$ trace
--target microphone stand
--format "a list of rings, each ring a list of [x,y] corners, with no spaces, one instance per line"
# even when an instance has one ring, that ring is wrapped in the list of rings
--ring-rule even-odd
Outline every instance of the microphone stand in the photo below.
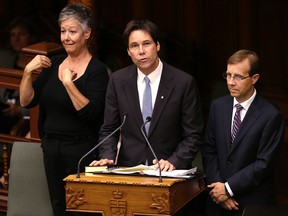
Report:
[[[147,123],[151,121],[151,117],[149,115],[146,119],[146,120],[141,127],[141,130],[142,134],[144,137],[153,155],[157,162],[159,170],[159,182],[162,182],[162,176],[161,171],[162,173],[159,161],[149,141],[143,129]]]
[[[80,165],[83,159],[87,156],[92,152],[95,150],[104,142],[119,130],[121,129],[124,124],[126,120],[127,114],[124,114],[122,124],[110,134],[106,137],[99,143],[95,146],[83,156],[80,159],[78,163],[77,170],[77,174],[76,178],[80,178]]]

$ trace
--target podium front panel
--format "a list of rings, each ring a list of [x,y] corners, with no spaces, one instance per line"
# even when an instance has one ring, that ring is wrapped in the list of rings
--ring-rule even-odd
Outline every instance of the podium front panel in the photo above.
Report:
[[[106,216],[154,215],[172,215],[187,203],[203,191],[205,186],[203,178],[184,179],[176,178],[163,178],[163,182],[159,182],[158,177],[142,176],[121,175],[101,174],[85,176],[85,174],[81,174],[79,179],[75,175],[71,175],[65,178],[66,186],[66,205],[67,211],[84,212],[96,212],[101,213]]]

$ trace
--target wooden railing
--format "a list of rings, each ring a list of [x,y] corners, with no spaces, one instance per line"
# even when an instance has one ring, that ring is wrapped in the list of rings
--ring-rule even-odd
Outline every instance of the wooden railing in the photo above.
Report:
[[[30,118],[29,122],[30,126],[30,134],[29,138],[27,138],[6,134],[0,134],[0,143],[3,143],[3,166],[4,176],[4,188],[0,189],[0,212],[6,212],[7,208],[7,201],[9,180],[9,176],[8,172],[9,168],[8,166],[9,162],[8,145],[12,145],[16,141],[29,141],[40,142],[38,131],[38,106],[30,110]],[[49,56],[65,52],[62,46],[58,44],[54,43],[45,42],[41,42],[24,48],[22,51],[31,59],[35,57],[35,56],[39,54]],[[23,71],[5,68],[0,68],[0,87],[3,88],[11,89],[15,90],[19,90],[20,83],[22,78]],[[34,80],[40,72],[34,72],[32,76]]]

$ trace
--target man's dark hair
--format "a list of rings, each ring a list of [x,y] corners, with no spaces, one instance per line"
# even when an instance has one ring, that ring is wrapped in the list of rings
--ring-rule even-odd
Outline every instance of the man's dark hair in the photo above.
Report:
[[[159,31],[157,26],[152,22],[146,19],[140,19],[138,20],[132,20],[127,24],[123,33],[123,40],[126,47],[127,49],[129,44],[129,37],[132,31],[138,30],[142,30],[148,32],[151,36],[156,45],[158,41],[159,43]]]

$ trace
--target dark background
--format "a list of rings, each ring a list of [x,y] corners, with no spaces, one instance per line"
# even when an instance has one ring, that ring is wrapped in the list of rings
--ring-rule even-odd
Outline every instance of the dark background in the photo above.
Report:
[[[256,90],[278,105],[288,120],[288,10],[288,0],[282,0],[91,0],[83,1],[91,4],[96,15],[96,24],[95,28],[96,34],[94,50],[99,59],[103,61],[114,71],[131,63],[121,39],[122,32],[127,22],[134,18],[147,18],[154,22],[160,28],[163,38],[161,45],[161,58],[171,64],[193,75],[197,80],[201,94],[205,120],[207,117],[209,106],[212,99],[227,93],[225,80],[221,77],[226,68],[226,60],[231,54],[240,49],[251,49],[259,55],[261,62],[261,78]],[[30,17],[34,22],[41,40],[59,42],[59,31],[57,20],[60,10],[67,4],[67,0],[0,0],[0,47],[7,45],[7,37],[5,37],[5,29],[9,21],[15,16],[22,15]],[[287,146],[288,136],[286,132],[284,145],[280,155],[276,181],[278,188],[278,204],[288,204],[288,191],[287,187],[288,177],[288,150]]]
[[[85,0],[91,2],[96,16],[96,38],[95,53],[114,70],[127,65],[131,63],[121,40],[122,31],[129,20],[135,18],[148,18],[157,24],[162,33],[163,39],[161,45],[161,57],[171,64],[182,69],[196,78],[200,87],[205,89],[216,90],[219,82],[221,87],[226,87],[221,75],[225,71],[227,58],[238,49],[250,49],[256,51],[260,57],[262,67],[260,88],[263,92],[286,96],[288,91],[287,83],[288,79],[287,67],[288,53],[287,55],[288,0],[120,0]],[[19,15],[29,16],[37,26],[37,31],[42,40],[59,42],[59,31],[57,20],[60,10],[67,4],[67,0],[15,0],[11,1],[5,0],[0,0],[0,21],[1,27],[0,46],[8,42],[5,36],[5,27],[12,18]]]

